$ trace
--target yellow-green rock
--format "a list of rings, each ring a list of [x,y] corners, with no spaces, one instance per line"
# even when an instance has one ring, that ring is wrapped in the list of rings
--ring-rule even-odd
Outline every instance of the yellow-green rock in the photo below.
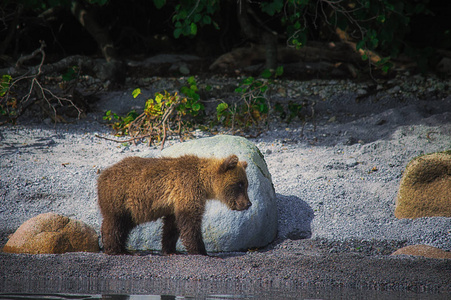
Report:
[[[56,254],[68,252],[99,252],[98,236],[94,229],[80,221],[71,219],[67,217],[53,213],[45,213],[30,219],[22,224],[9,239],[3,249],[4,252],[13,253],[44,254]]]
[[[410,245],[397,250],[391,255],[403,255],[422,256],[427,258],[446,259],[451,259],[451,252],[448,252],[435,247],[424,245]]]
[[[395,214],[396,218],[413,218],[438,216],[447,217],[451,217],[451,154],[449,150],[448,152],[435,153],[418,157],[412,160],[407,166],[401,181],[396,203]]]

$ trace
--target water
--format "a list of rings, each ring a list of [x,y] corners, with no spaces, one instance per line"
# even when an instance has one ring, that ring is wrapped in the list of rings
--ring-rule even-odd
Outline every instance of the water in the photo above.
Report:
[[[203,296],[149,295],[135,295],[113,294],[107,294],[103,295],[97,294],[92,295],[80,294],[39,294],[17,293],[10,293],[0,294],[0,299],[5,300],[27,300],[25,299],[34,300],[98,300],[102,299],[119,300],[172,300],[193,299],[216,300],[230,300],[235,299],[239,300],[256,299],[296,299],[311,300],[334,299],[388,299],[449,299],[449,296],[437,294],[420,294],[388,292],[358,292],[360,293],[352,292],[342,293],[342,291],[334,294],[326,296],[322,295],[299,295],[296,297],[289,297],[283,294],[267,295],[229,295],[215,294]]]
[[[0,282],[0,300],[32,299],[37,300],[94,300],[101,299],[124,300],[157,300],[182,299],[225,300],[270,299],[274,300],[297,299],[307,300],[352,299],[384,300],[399,299],[451,299],[451,292],[443,293],[417,293],[409,291],[380,291],[355,288],[319,287],[285,286],[275,286],[270,283],[232,282],[203,282],[156,280],[126,280],[122,279],[114,280],[85,279],[73,280],[61,279],[59,280],[34,280],[7,282]]]

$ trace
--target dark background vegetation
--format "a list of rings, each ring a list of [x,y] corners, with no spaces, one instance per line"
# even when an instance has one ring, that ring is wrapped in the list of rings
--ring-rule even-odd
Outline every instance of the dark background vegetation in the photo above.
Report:
[[[131,68],[127,61],[131,60],[140,61],[158,54],[191,54],[200,57],[199,68],[190,70],[192,75],[226,74],[236,76],[237,70],[257,62],[262,66],[240,73],[248,75],[259,75],[266,69],[271,74],[295,79],[330,78],[332,72],[305,73],[301,68],[282,73],[277,67],[285,63],[311,60],[326,61],[332,65],[346,67],[345,76],[353,78],[363,77],[384,80],[399,71],[422,72],[434,72],[440,76],[448,76],[451,72],[451,24],[449,20],[451,1],[409,0],[272,0],[268,1],[230,0],[47,0],[3,0],[0,5],[0,118],[0,122],[15,120],[30,104],[41,101],[50,113],[55,112],[55,104],[79,106],[78,115],[84,110],[82,101],[77,102],[77,79],[86,74],[111,83],[108,88],[123,86],[126,77],[133,75],[152,76],[181,75],[168,73],[167,70]],[[59,77],[64,81],[63,98],[53,89],[46,89],[48,76]],[[232,67],[208,68],[224,53],[231,53]]]
[[[5,67],[14,62],[22,55],[29,54],[40,46],[39,41],[45,40],[48,62],[70,55],[79,54],[92,56],[101,55],[98,43],[87,27],[80,24],[78,16],[71,12],[71,6],[78,2],[90,13],[101,29],[106,32],[113,43],[119,58],[144,57],[162,53],[187,53],[214,58],[235,48],[245,46],[251,43],[264,43],[262,33],[269,31],[277,32],[278,45],[290,44],[291,27],[298,20],[302,29],[297,38],[303,45],[313,41],[338,41],[334,28],[340,27],[352,35],[356,42],[367,39],[363,47],[377,52],[383,57],[390,56],[393,60],[402,55],[427,61],[426,67],[434,67],[441,55],[437,54],[437,50],[451,50],[451,40],[449,16],[451,12],[450,1],[408,0],[367,0],[331,1],[317,0],[293,1],[221,1],[193,0],[171,1],[133,0],[129,1],[115,0],[90,0],[80,1],[58,0],[37,1],[31,0],[5,0],[0,5],[0,17],[1,65]],[[187,13],[182,21],[197,24],[197,33],[185,32],[174,38],[176,26],[174,16],[181,15],[182,9],[175,8],[182,4]],[[253,13],[249,14],[252,24],[261,31],[256,37],[245,33],[238,16],[246,6]],[[195,14],[211,17],[212,23],[206,24],[195,20]],[[339,15],[341,9],[347,9],[353,20]],[[273,10],[263,8],[264,3],[275,5]],[[377,22],[373,21],[384,14],[385,21]],[[359,26],[365,27],[363,33],[357,32]],[[205,5],[201,10],[195,10],[196,6]],[[378,39],[377,45],[368,39]],[[362,13],[354,13],[361,6]],[[158,2],[162,3],[162,7],[157,8]],[[299,14],[295,16],[293,6]],[[338,13],[338,18],[334,19],[334,13]],[[212,12],[206,10],[210,5]]]

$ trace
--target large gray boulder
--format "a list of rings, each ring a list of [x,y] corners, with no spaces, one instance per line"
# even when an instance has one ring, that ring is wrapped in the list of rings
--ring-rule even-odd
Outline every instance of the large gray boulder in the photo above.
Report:
[[[223,158],[235,153],[241,160],[245,160],[248,164],[246,171],[249,183],[248,193],[252,206],[246,211],[231,211],[223,204],[218,201],[208,201],[203,221],[203,238],[208,252],[239,251],[265,246],[274,240],[277,234],[277,210],[275,193],[270,174],[263,156],[256,146],[245,138],[226,135],[219,135],[214,137],[195,140],[175,145],[162,151],[162,156],[176,157],[186,154],[193,154],[203,157],[214,157]],[[161,250],[161,234],[162,224],[159,220],[138,226],[129,236],[128,247],[132,250]],[[185,250],[179,241],[177,250]]]

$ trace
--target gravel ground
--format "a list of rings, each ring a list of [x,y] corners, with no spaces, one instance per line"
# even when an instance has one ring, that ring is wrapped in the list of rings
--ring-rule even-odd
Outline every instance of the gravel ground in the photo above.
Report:
[[[419,85],[415,76],[412,85],[398,84],[360,100],[359,96],[372,89],[372,85],[337,81],[297,83],[297,93],[291,81],[282,83],[289,92],[287,97],[307,97],[310,102],[315,101],[315,119],[307,122],[302,135],[302,124],[295,121],[290,123],[272,122],[269,129],[252,140],[264,154],[276,189],[279,214],[279,234],[277,240],[266,248],[244,253],[222,253],[207,257],[181,255],[166,257],[153,253],[112,257],[101,254],[72,253],[61,255],[16,255],[0,253],[0,292],[18,291],[54,291],[50,282],[67,292],[103,292],[148,293],[155,282],[162,293],[182,284],[185,291],[199,290],[198,284],[212,285],[218,283],[218,291],[235,284],[235,291],[260,295],[268,290],[299,295],[301,288],[320,287],[326,299],[327,287],[396,291],[433,292],[438,297],[451,295],[451,261],[387,255],[404,245],[425,244],[451,251],[451,218],[396,219],[393,214],[397,190],[405,166],[414,157],[422,154],[451,149],[451,97],[445,93],[450,90],[448,82],[423,80]],[[0,247],[6,243],[8,235],[14,232],[21,223],[38,214],[51,211],[82,220],[99,231],[101,218],[96,202],[96,180],[99,171],[127,156],[139,155],[150,152],[159,156],[160,149],[143,144],[127,145],[101,139],[95,135],[113,138],[109,129],[100,121],[105,108],[120,108],[130,91],[104,94],[87,118],[72,124],[51,125],[40,122],[0,127]],[[209,136],[205,133],[196,132],[196,137]],[[179,141],[170,139],[166,147]],[[236,285],[245,285],[245,290],[237,289]],[[441,92],[428,97],[430,91]],[[156,88],[150,86],[149,94]],[[332,294],[342,293],[335,289]]]

